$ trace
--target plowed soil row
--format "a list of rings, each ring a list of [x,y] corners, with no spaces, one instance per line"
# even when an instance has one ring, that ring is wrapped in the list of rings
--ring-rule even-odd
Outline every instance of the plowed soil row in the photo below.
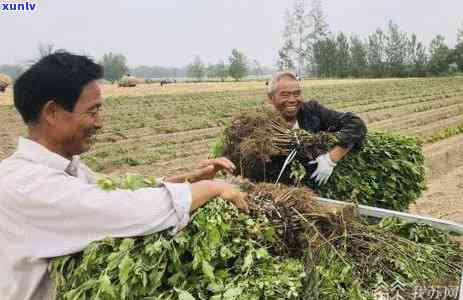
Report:
[[[411,212],[451,220],[456,222],[463,223],[463,134],[461,134],[424,147],[426,157],[427,179],[427,189],[422,198],[417,201],[416,204],[410,207]]]

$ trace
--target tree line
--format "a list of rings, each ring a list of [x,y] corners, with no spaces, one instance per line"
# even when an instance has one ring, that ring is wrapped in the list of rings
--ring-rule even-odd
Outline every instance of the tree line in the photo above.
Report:
[[[199,56],[195,56],[193,62],[187,66],[187,76],[195,79],[199,82],[205,78],[209,79],[214,78],[224,81],[229,77],[233,78],[236,82],[246,77],[251,72],[255,75],[263,75],[263,70],[260,64],[257,60],[253,60],[253,65],[252,67],[245,54],[237,49],[232,49],[231,55],[228,58],[228,64],[223,59],[216,64],[210,64],[206,65]]]
[[[399,26],[390,21],[385,29],[379,28],[364,39],[355,35],[349,36],[342,32],[335,34],[331,33],[322,10],[321,0],[296,0],[292,8],[286,11],[285,17],[285,26],[283,34],[283,43],[278,53],[278,60],[277,64],[279,69],[292,69],[301,75],[321,77],[412,77],[445,75],[457,72],[463,72],[463,27],[457,30],[457,44],[454,48],[450,48],[442,35],[438,35],[433,39],[428,47],[418,40],[416,34],[408,34],[400,30]]]
[[[104,72],[104,79],[110,82],[114,82],[120,80],[123,76],[127,74],[145,78],[168,78],[189,77],[196,81],[209,80],[217,80],[224,81],[230,78],[236,81],[241,80],[249,75],[260,76],[273,73],[275,69],[261,65],[257,59],[249,60],[243,52],[237,49],[233,49],[227,61],[221,60],[215,64],[206,64],[199,56],[195,56],[193,60],[189,65],[179,68],[172,67],[150,66],[143,65],[132,68],[128,66],[126,55],[110,52],[105,54],[97,61],[103,66]],[[54,45],[49,44],[38,46],[38,57],[27,62],[25,66],[15,65],[0,65],[0,73],[4,73],[13,78],[18,77],[26,67],[44,56],[63,49],[55,49]]]
[[[463,26],[457,30],[457,43],[453,48],[449,47],[442,35],[437,35],[428,46],[419,41],[416,34],[409,34],[401,30],[398,25],[390,21],[385,28],[379,28],[364,38],[339,32],[335,34],[331,33],[323,12],[321,0],[295,0],[294,4],[284,15],[285,26],[283,33],[283,43],[277,54],[278,58],[275,68],[294,70],[301,76],[354,78],[405,77],[416,77],[446,75],[463,71]],[[249,60],[241,50],[233,49],[229,57],[214,64],[207,64],[197,55],[189,65],[182,67],[140,66],[129,68],[125,55],[111,52],[105,54],[98,61],[104,67],[104,78],[111,82],[117,81],[127,74],[148,78],[165,78],[188,77],[196,81],[209,80],[219,80],[224,81],[230,78],[239,81],[249,75],[260,76],[274,73],[274,68],[262,66],[257,59]],[[0,65],[0,73],[5,73],[14,79],[34,61],[57,50],[52,44],[38,45],[38,57],[21,65]]]

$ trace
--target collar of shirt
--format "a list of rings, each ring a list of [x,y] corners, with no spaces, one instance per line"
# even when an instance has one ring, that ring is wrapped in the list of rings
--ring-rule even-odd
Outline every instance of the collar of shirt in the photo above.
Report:
[[[296,118],[296,121],[292,127],[292,129],[300,129],[298,120]]]
[[[29,139],[23,137],[19,137],[18,146],[15,156],[34,162],[45,165],[49,167],[57,170],[64,171],[71,165],[77,166],[79,161],[79,157],[75,155],[71,161],[65,158],[60,155],[49,150],[42,145],[36,142]]]

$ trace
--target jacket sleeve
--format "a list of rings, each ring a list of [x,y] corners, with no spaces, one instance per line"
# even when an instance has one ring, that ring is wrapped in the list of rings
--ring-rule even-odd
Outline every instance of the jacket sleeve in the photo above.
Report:
[[[320,121],[321,131],[337,132],[338,141],[338,145],[344,148],[350,148],[353,150],[359,149],[363,144],[367,132],[367,128],[363,120],[353,113],[349,112],[339,112],[328,108],[313,100],[308,102],[313,112],[319,117]]]

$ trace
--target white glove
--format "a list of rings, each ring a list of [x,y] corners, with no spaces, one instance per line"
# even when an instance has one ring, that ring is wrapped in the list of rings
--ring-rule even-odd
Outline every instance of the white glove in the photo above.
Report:
[[[331,159],[329,153],[327,153],[317,157],[316,160],[313,160],[308,163],[311,164],[318,164],[317,168],[311,176],[310,178],[316,180],[314,181],[320,185],[325,184],[328,180],[333,171],[333,170],[336,165]]]

